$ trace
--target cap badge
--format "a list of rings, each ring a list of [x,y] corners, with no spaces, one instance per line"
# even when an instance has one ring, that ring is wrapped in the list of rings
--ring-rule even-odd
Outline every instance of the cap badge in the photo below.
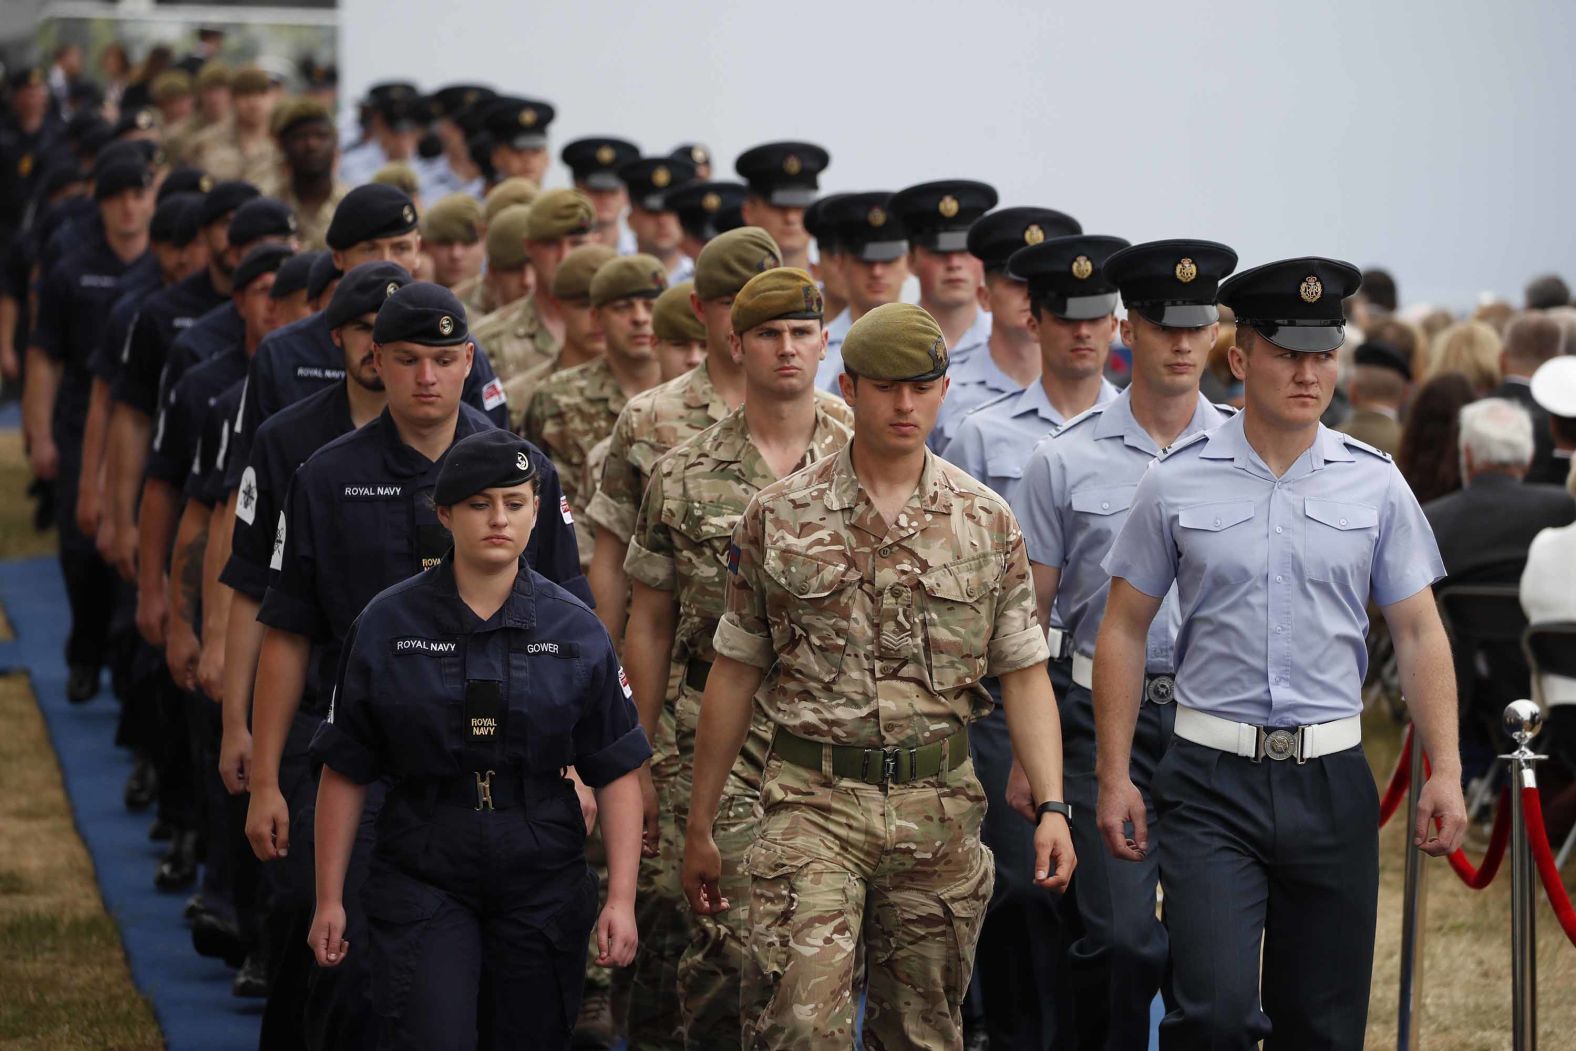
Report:
[[[657,269],[650,272],[650,283],[653,288],[660,290],[666,289],[666,279],[664,271]]]
[[[791,176],[795,176],[801,173],[803,167],[801,159],[795,154],[788,154],[784,159],[782,163],[782,168],[785,173]]]
[[[534,127],[538,119],[537,111],[533,108],[528,107],[521,110],[518,116],[518,122],[525,127]]]
[[[153,127],[154,121],[151,113],[146,110],[139,110],[134,118],[134,123],[136,128],[142,130],[147,130]]]
[[[689,150],[691,159],[697,166],[709,163],[709,156],[706,150],[698,145]]]
[[[477,100],[479,96],[479,92],[475,89],[464,91],[463,100],[463,105],[468,106],[474,104]]]
[[[1196,279],[1198,273],[1197,266],[1191,258],[1185,256],[1175,266],[1175,276],[1178,281],[1184,284],[1190,283]]]
[[[1086,280],[1092,275],[1094,267],[1092,261],[1086,255],[1079,255],[1073,261],[1071,267],[1071,273],[1077,280]]]
[[[1045,241],[1045,234],[1042,228],[1037,224],[1031,224],[1024,231],[1023,239],[1026,245],[1035,245]]]
[[[211,176],[205,174],[198,180],[198,188],[201,193],[208,193],[213,189],[214,183]]]
[[[441,335],[446,336],[452,335],[455,328],[455,323],[452,317],[448,315],[442,315],[439,319],[437,325],[438,330]]]
[[[945,218],[952,218],[956,216],[960,209],[960,205],[956,197],[949,194],[942,197],[938,203],[938,213]]]
[[[1303,281],[1299,289],[1299,295],[1303,301],[1311,304],[1317,302],[1322,298],[1323,292],[1322,284],[1316,275],[1308,275]]]
[[[20,177],[25,178],[30,174],[34,166],[34,159],[32,153],[27,153],[22,155],[18,162],[17,170]]]
[[[603,144],[596,149],[595,156],[597,163],[605,166],[612,164],[616,157],[616,153],[613,147],[607,144]]]
[[[660,189],[669,185],[673,179],[670,170],[664,166],[658,166],[652,171],[651,178],[652,185]]]
[[[298,233],[299,227],[297,217],[292,213],[287,216],[286,224],[289,231],[292,234]]]
[[[517,452],[515,463],[517,470],[522,471],[528,470],[530,466],[528,455],[524,450]]]
[[[159,147],[154,150],[151,160],[152,164],[157,167],[162,167],[166,165],[168,160],[167,155],[163,148]]]
[[[402,217],[405,222],[409,223],[415,221],[415,213],[412,205],[408,204],[402,208]]]
[[[707,212],[715,212],[721,209],[722,201],[720,195],[714,192],[708,192],[703,197],[701,201],[702,209]]]
[[[881,207],[875,206],[870,209],[867,214],[867,221],[870,226],[878,228],[886,224],[887,218],[886,214]]]
[[[391,296],[397,292],[400,286],[396,281],[391,281],[386,285],[385,292],[386,298]]]

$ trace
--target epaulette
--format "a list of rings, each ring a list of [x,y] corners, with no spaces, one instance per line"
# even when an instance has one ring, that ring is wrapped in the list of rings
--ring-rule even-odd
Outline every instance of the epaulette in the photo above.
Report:
[[[1099,416],[1106,406],[1102,404],[1093,406],[1065,421],[1052,432],[1053,437],[1069,432],[1086,420]]]
[[[1011,391],[993,397],[984,402],[969,409],[959,418],[958,422],[983,411],[1018,397],[1023,392],[1019,391]]]
[[[1157,460],[1165,460],[1178,452],[1191,446],[1206,438],[1210,431],[1198,431],[1180,440],[1161,452]]]
[[[1390,454],[1343,432],[1337,432],[1347,446],[1364,451],[1386,462],[1391,462],[1393,458]]]
[[[1229,418],[1237,414],[1241,410],[1236,407],[1226,403],[1212,403],[1213,407]]]

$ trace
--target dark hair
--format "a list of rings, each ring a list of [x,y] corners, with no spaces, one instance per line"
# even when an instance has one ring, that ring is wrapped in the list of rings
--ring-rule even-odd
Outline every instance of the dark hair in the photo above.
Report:
[[[1550,414],[1548,418],[1551,435],[1557,443],[1564,445],[1576,445],[1576,418],[1570,417],[1563,417]]]
[[[1529,281],[1524,291],[1526,309],[1532,310],[1547,309],[1552,307],[1570,305],[1572,300],[1571,290],[1565,281],[1557,274],[1544,274]]]
[[[1462,407],[1474,400],[1475,395],[1469,381],[1460,373],[1446,372],[1432,378],[1419,389],[1412,402],[1396,459],[1398,467],[1421,504],[1461,488],[1461,483],[1458,447],[1459,415]]]
[[[1389,313],[1396,312],[1398,301],[1396,283],[1392,275],[1384,269],[1377,267],[1363,271],[1361,291],[1369,303]]]

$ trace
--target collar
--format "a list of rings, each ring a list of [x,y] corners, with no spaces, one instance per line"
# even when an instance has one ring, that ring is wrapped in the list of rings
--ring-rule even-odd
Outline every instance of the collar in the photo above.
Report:
[[[827,331],[830,339],[841,341],[848,331],[852,324],[851,309],[846,307],[827,324]]]
[[[405,478],[420,477],[436,470],[443,457],[431,462],[419,451],[403,442],[389,409],[386,405],[376,420],[367,426],[376,428],[376,437],[384,452],[384,462],[393,475]],[[454,433],[449,446],[476,431],[482,429],[466,411],[466,406],[462,403],[457,414]],[[491,422],[482,417],[490,428]]]
[[[862,505],[874,515],[874,509],[865,493],[852,464],[852,440],[840,450],[835,461],[824,503],[829,510],[846,510]],[[917,500],[923,510],[949,514],[952,506],[953,487],[938,465],[936,456],[927,448],[924,453],[922,472],[914,494],[909,501],[910,506]]]
[[[728,415],[730,411],[710,378],[709,369],[709,360],[703,360],[696,368],[682,377],[684,384],[682,395],[685,406],[691,408],[704,408],[712,420],[719,421]]]
[[[1474,488],[1483,489],[1507,487],[1521,484],[1521,480],[1503,472],[1490,470],[1482,472],[1466,482],[1463,488]]]
[[[531,572],[522,555],[510,595],[494,616],[482,623],[459,595],[453,569],[454,552],[451,548],[429,572],[427,587],[431,589],[435,600],[431,607],[440,630],[452,634],[470,634],[477,631],[504,628],[532,629],[536,624],[535,593]]]
[[[1136,420],[1131,411],[1131,387],[1123,390],[1113,399],[1101,406],[1093,423],[1096,440],[1119,436],[1127,446],[1158,456],[1161,451],[1147,431]],[[1221,421],[1221,415],[1201,392],[1197,397],[1193,415],[1184,431],[1176,438],[1177,442],[1197,432],[1209,429]]]
[[[721,464],[740,464],[752,457],[759,457],[759,452],[754,444],[742,404],[714,427],[705,446],[706,455],[715,462]],[[842,428],[826,413],[822,400],[818,397],[815,401],[814,427],[800,464],[804,466],[820,461],[829,451],[828,443],[835,440]],[[767,476],[771,476],[762,459],[761,467]]]
[[[1058,426],[1064,422],[1049,401],[1041,381],[1035,379],[1018,393],[1012,402],[1010,415],[1014,418],[1032,413],[1053,426]],[[988,347],[983,351],[988,355]]]
[[[1270,477],[1274,477],[1244,435],[1244,413],[1238,413],[1210,432],[1199,455],[1203,459],[1232,460],[1234,466]],[[1307,458],[1310,470],[1320,470],[1330,462],[1351,462],[1353,457],[1340,433],[1328,429],[1321,422],[1313,441],[1297,462]],[[1290,479],[1296,467],[1296,463],[1282,476],[1282,480]]]

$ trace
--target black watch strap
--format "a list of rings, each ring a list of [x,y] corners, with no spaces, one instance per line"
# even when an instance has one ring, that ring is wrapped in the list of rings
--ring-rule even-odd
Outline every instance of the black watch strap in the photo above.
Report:
[[[1070,804],[1060,801],[1046,801],[1040,803],[1036,809],[1036,825],[1046,813],[1054,813],[1061,814],[1070,826],[1072,819],[1072,808]]]

